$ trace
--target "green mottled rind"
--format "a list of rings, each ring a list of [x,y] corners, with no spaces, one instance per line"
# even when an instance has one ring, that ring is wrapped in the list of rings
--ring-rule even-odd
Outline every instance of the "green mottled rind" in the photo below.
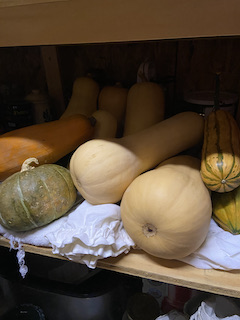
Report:
[[[233,234],[240,234],[240,187],[237,187],[232,191],[224,193],[212,192],[213,217],[217,224],[224,230],[229,232]]]
[[[45,164],[30,170],[17,173],[14,174],[2,182],[0,186],[0,224],[6,228],[16,231],[25,231],[46,225],[64,215],[73,205],[76,199],[76,189],[71,178],[69,170],[61,166],[53,164]]]

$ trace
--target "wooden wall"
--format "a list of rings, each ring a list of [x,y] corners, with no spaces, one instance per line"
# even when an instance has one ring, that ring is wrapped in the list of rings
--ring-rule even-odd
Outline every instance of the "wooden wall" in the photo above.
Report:
[[[57,47],[58,58],[64,99],[66,106],[71,95],[72,85],[75,78],[88,73],[92,73],[102,86],[120,81],[124,86],[129,87],[136,82],[139,65],[148,58],[154,63],[156,70],[156,81],[163,84],[166,90],[169,112],[174,112],[175,108],[174,104],[183,98],[184,92],[198,90],[214,90],[215,72],[220,71],[221,90],[236,93],[240,93],[240,38],[215,38],[211,39],[166,40],[128,43],[68,45]],[[40,47],[22,47],[0,48],[0,89],[5,85],[18,88],[24,94],[28,93],[31,89],[36,88],[47,91],[48,87]],[[50,80],[54,82],[54,77]]]

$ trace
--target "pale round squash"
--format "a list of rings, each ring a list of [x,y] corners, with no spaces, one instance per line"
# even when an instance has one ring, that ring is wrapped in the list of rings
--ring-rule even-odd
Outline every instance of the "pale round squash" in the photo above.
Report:
[[[165,96],[164,91],[162,86],[156,83],[152,82],[143,82],[139,83],[135,83],[129,90],[127,98],[127,101],[123,135],[125,136],[136,133],[153,125],[163,120],[165,113]]]
[[[154,256],[166,259],[180,259],[192,253],[199,248],[204,241],[207,235],[211,218],[212,210],[211,197],[200,176],[200,160],[186,155],[181,155],[169,159],[163,162],[158,167],[139,176],[129,185],[123,196],[121,203],[121,215],[124,227],[127,232],[139,248]]]
[[[15,173],[9,177],[0,184],[0,224],[6,228],[15,231],[25,231],[34,229],[45,225],[62,216],[72,207],[76,200],[77,192],[70,175],[69,170],[61,166],[53,164],[46,164],[36,167],[28,167],[22,171]],[[29,162],[36,161],[36,158],[30,158]]]
[[[202,141],[204,126],[204,118],[198,114],[193,112],[183,112],[161,122],[149,128],[142,131],[125,137],[105,140],[103,139],[93,139],[88,141],[77,148],[70,160],[70,172],[74,183],[79,192],[88,202],[92,204],[115,203],[121,200],[123,193],[131,182],[141,173],[154,167],[162,161],[198,144]]]
[[[94,117],[96,121],[94,128],[94,132],[93,137],[95,139],[115,138],[117,133],[117,121],[115,117],[109,111],[103,110],[96,110],[92,115],[92,117]]]

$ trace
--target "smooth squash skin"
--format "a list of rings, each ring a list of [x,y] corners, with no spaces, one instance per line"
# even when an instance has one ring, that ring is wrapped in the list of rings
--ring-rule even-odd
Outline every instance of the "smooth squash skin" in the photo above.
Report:
[[[204,122],[204,118],[198,114],[193,112],[183,112],[165,120],[149,128],[135,134],[120,138],[106,140],[102,139],[93,139],[81,145],[73,154],[70,160],[70,172],[75,185],[82,196],[91,204],[114,203],[120,201],[124,192],[130,183],[141,173],[154,167],[163,161],[201,142],[203,137]]]
[[[96,139],[115,138],[117,134],[117,126],[118,128],[117,119],[111,113],[105,110],[100,110],[100,109],[95,111],[92,115],[92,117],[94,117],[96,121],[94,129],[94,133],[93,138]]]
[[[152,82],[142,82],[138,83],[135,83],[129,90],[127,98],[126,112],[124,126],[124,130],[123,135],[126,136],[143,130],[163,120],[165,112],[165,96],[163,88],[159,84]]]
[[[203,180],[206,185],[211,191],[220,192],[228,192],[234,189],[240,185],[240,131],[236,122],[232,115],[227,111],[220,109],[210,113],[206,119],[204,133],[204,141],[202,149],[201,174]]]
[[[54,163],[69,153],[73,151],[83,143],[92,137],[94,132],[94,126],[90,119],[83,115],[74,115],[67,118],[30,126],[14,130],[1,135],[0,138],[0,181],[2,181],[14,173],[20,171],[23,162],[32,155],[39,160],[39,164]]]
[[[128,90],[127,88],[122,87],[120,83],[116,83],[116,85],[112,86],[106,86],[102,88],[99,94],[98,102],[98,106],[99,110],[104,110],[109,112],[117,119],[118,127],[118,131],[120,131],[123,125],[124,120],[125,116],[126,106],[127,102]]]
[[[35,168],[20,172],[15,173],[5,180],[0,185],[0,221],[1,225],[8,229],[15,231],[28,231],[43,226],[64,215],[73,205],[76,199],[76,189],[73,183],[68,169],[58,165],[50,164],[46,164]]]
[[[229,192],[222,193],[216,192],[212,192],[213,217],[215,221],[222,229],[231,233],[235,235],[240,234],[240,186]]]
[[[212,207],[210,194],[203,182],[200,175],[200,160],[186,155],[181,155],[169,159],[163,162],[157,168],[144,173],[136,178],[128,187],[123,196],[120,207],[123,224],[126,231],[138,247],[154,256],[166,259],[181,259],[192,253],[199,248],[206,238],[209,228],[212,212]]]
[[[83,77],[79,77],[74,81],[73,86],[72,95],[66,109],[59,119],[65,118],[71,115],[80,114],[90,117],[93,112],[97,110],[97,102],[100,89],[99,85],[94,79],[89,76],[85,76]]]

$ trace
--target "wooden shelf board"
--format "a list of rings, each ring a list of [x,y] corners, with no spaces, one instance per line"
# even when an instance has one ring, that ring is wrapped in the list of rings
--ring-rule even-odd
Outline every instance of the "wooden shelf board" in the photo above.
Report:
[[[0,46],[54,45],[61,44],[95,43],[150,40],[222,36],[240,36],[240,2],[236,0],[204,0],[200,1],[196,0],[125,0],[112,2],[111,0],[64,0],[60,1],[46,0],[12,0],[9,7],[9,1],[0,0]]]
[[[122,273],[167,283],[191,288],[217,294],[240,298],[240,271],[224,271],[211,269],[207,270],[199,269],[178,261],[159,259],[151,256],[139,250],[132,250],[130,253],[121,255],[117,257],[104,259],[98,261],[97,267]],[[54,258],[65,259],[66,261],[66,258],[59,255],[53,254],[51,248],[39,247],[31,245],[25,244],[24,248],[26,252],[37,254]],[[9,240],[8,240],[0,236],[0,246],[10,247]]]

